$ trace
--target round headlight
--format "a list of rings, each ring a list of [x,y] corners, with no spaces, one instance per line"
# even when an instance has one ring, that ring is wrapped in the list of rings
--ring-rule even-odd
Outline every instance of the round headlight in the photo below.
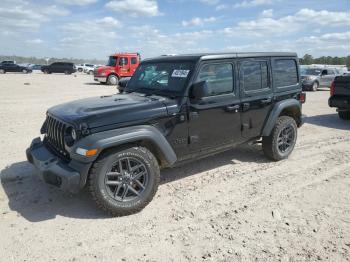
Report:
[[[70,147],[71,146],[74,144],[77,138],[77,134],[75,129],[72,127],[68,127],[65,132],[65,138],[64,136],[65,144]]]
[[[77,139],[77,135],[75,130],[73,127],[71,130],[71,136],[74,141]]]

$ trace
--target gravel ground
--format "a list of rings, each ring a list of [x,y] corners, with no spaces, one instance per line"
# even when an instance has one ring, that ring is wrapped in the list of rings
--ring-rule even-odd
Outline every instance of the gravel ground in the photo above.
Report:
[[[86,191],[76,195],[66,194],[40,181],[35,175],[36,171],[25,159],[25,149],[39,132],[47,108],[56,104],[85,97],[116,93],[115,87],[94,84],[91,76],[81,75],[74,76],[33,74],[27,75],[7,74],[0,76],[0,143],[1,149],[0,168],[1,172],[0,199],[0,261],[203,261],[313,261],[317,260],[334,261],[350,261],[350,122],[339,119],[335,111],[327,106],[328,90],[307,94],[307,102],[304,106],[304,112],[308,117],[304,126],[300,129],[297,146],[289,159],[277,163],[268,161],[263,155],[260,146],[245,146],[177,168],[162,171],[162,183],[154,200],[142,212],[128,217],[112,218],[97,209]]]

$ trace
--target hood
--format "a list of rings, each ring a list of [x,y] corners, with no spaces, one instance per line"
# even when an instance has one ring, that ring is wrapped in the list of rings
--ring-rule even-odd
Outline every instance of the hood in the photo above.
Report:
[[[118,127],[125,126],[132,124],[142,124],[153,119],[168,116],[168,107],[172,108],[171,113],[174,114],[174,107],[178,107],[175,100],[157,96],[146,96],[136,93],[131,94],[120,94],[108,96],[95,97],[73,101],[52,107],[48,111],[49,114],[75,126],[79,127],[81,123],[87,124],[90,129],[108,126]]]

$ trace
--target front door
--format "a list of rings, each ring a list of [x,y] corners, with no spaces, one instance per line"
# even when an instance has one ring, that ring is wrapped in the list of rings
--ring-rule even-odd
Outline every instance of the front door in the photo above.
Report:
[[[128,57],[119,57],[118,66],[118,72],[121,77],[126,77],[130,75],[130,62]]]
[[[239,92],[235,87],[235,64],[230,62],[211,62],[202,64],[196,78],[195,83],[205,81],[210,91],[209,95],[199,101],[190,100],[189,111],[189,135],[190,151],[194,153],[203,151],[207,153],[209,148],[214,150],[226,147],[241,140],[240,106]]]
[[[336,75],[336,74],[335,70],[331,69],[324,69],[321,74],[320,81],[320,86],[329,87],[330,87],[331,83],[334,79]]]
[[[246,59],[239,61],[239,78],[242,108],[241,118],[242,124],[242,136],[248,139],[260,136],[263,125],[272,105],[271,73],[269,59],[262,59]]]

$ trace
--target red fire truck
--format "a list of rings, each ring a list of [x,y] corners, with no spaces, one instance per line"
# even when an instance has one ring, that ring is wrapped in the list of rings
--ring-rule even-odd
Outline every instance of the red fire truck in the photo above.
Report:
[[[139,64],[141,59],[139,53],[116,53],[108,57],[108,62],[106,66],[99,67],[94,70],[94,80],[104,84],[114,85],[118,85],[120,79],[132,76]]]

